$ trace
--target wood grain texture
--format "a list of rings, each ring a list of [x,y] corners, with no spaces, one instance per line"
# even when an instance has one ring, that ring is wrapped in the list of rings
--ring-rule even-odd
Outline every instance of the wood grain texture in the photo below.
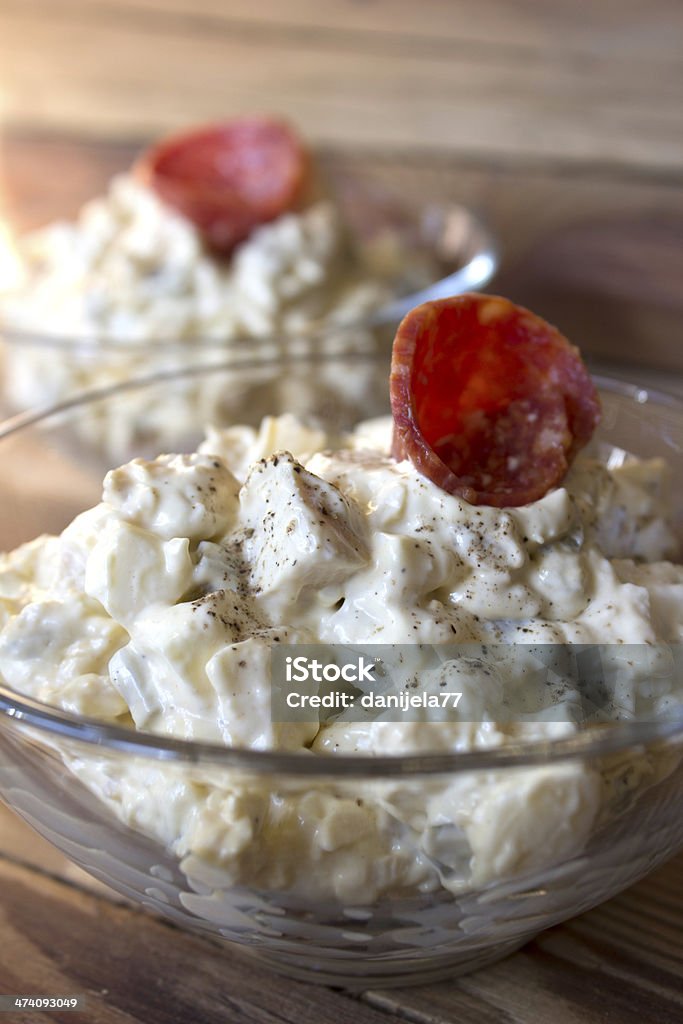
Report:
[[[147,14],[231,25],[252,25],[275,31],[305,31],[319,35],[322,31],[367,34],[388,38],[406,36],[414,43],[427,40],[456,45],[504,46],[525,52],[542,46],[554,53],[591,52],[603,55],[628,54],[642,59],[646,56],[679,58],[683,20],[678,0],[657,0],[656,5],[647,7],[639,0],[604,0],[577,16],[577,5],[567,0],[518,0],[513,4],[506,0],[422,0],[419,4],[411,0],[297,0],[261,0],[257,5],[249,0],[173,0],[80,0],[81,7],[89,7],[100,17],[107,11],[125,12],[127,18],[140,18]]]
[[[571,0],[557,0],[544,8],[540,0],[513,5],[488,0],[483,9],[472,0],[415,5],[389,0],[367,4],[269,3],[263,8],[243,2],[222,6],[214,0],[192,5],[175,0],[5,0],[0,10],[0,112],[6,121],[120,135],[135,131],[155,131],[198,120],[273,107],[294,119],[315,143],[486,155],[504,160],[625,166],[661,176],[676,176],[683,167],[683,135],[680,131],[683,65],[675,40],[683,37],[683,10],[671,0],[656,0],[645,9],[638,3],[576,6]]]
[[[211,942],[179,930],[137,910],[111,904],[106,900],[0,859],[0,924],[3,940],[0,946],[0,992],[87,996],[87,1020],[93,1024],[114,1024],[139,1021],[145,1024],[226,1024],[282,1024],[290,1021],[294,1024],[386,1024],[386,1015],[349,997],[321,988],[312,991],[309,986],[278,977],[248,959]],[[80,1018],[56,1011],[48,1019],[68,1024]],[[18,1013],[12,1021],[35,1021],[35,1016]]]
[[[578,1024],[680,1024],[683,1012],[683,859],[681,855],[653,875],[607,903],[559,927],[548,930],[514,956],[494,966],[451,983],[405,990],[400,993],[374,992],[365,995],[366,1000],[377,1007],[403,1013],[415,1021],[427,1024],[456,1021],[460,1024],[547,1024],[551,1021]]]

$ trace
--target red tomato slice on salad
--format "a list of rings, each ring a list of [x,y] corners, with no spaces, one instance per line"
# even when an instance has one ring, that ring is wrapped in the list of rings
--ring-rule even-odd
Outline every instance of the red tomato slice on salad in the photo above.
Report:
[[[392,354],[391,399],[394,422],[393,453],[397,459],[409,459],[421,473],[443,489],[473,504],[500,507],[520,506],[538,500],[562,480],[578,451],[588,442],[601,417],[597,391],[576,347],[543,319],[503,298],[472,293],[419,305],[406,316],[398,328]]]

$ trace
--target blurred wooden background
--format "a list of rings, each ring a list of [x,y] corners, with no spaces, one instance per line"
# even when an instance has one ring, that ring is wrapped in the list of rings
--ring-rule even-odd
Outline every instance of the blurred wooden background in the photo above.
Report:
[[[244,110],[277,108],[293,117],[316,142],[374,149],[378,147],[540,164],[606,167],[678,181],[683,164],[681,97],[683,89],[683,10],[679,0],[594,0],[286,0],[3,0],[0,39],[3,116],[14,122],[123,136]]]

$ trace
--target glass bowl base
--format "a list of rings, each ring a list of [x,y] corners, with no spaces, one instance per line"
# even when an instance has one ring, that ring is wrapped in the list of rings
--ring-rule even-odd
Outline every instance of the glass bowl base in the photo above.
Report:
[[[463,950],[459,954],[436,957],[408,957],[392,960],[362,961],[302,955],[273,954],[228,944],[233,949],[279,974],[298,981],[329,986],[355,992],[378,988],[393,988],[423,985],[447,980],[479,970],[511,955],[532,939],[532,934],[524,937],[474,950]]]

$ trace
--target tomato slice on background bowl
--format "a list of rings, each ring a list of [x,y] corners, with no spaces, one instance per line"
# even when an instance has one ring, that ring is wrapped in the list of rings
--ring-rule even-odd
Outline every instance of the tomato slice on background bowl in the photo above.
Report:
[[[285,121],[269,117],[248,116],[208,125],[167,137],[148,149],[136,163],[137,178],[154,191],[162,201],[193,223],[201,233],[208,247],[218,254],[227,255],[257,227],[296,207],[302,197],[308,177],[309,159],[307,151],[300,138]]]

